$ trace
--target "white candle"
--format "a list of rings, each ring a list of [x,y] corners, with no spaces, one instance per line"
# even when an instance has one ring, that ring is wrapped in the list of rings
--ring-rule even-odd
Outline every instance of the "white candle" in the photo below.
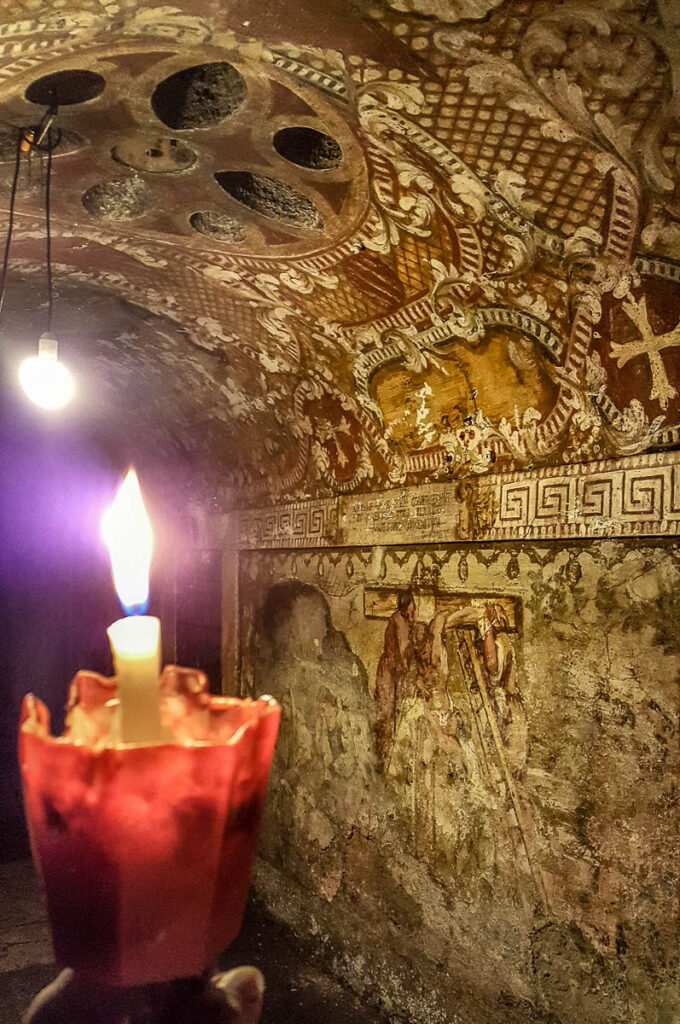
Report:
[[[160,722],[159,692],[160,660],[160,622],[157,618],[140,614],[131,614],[111,624],[107,631],[111,646],[118,689],[120,712],[120,737],[123,742],[157,742],[165,737]],[[149,593],[149,574],[153,542],[151,526],[142,498],[138,480],[134,471],[130,469],[113,502],[102,518],[102,532],[111,556],[114,581],[121,603],[128,612],[145,611]]]
[[[123,742],[158,742],[165,738],[160,723],[159,691],[160,659],[160,619],[150,616],[133,615],[116,621],[107,630],[112,652],[118,691],[120,714],[120,737]]]

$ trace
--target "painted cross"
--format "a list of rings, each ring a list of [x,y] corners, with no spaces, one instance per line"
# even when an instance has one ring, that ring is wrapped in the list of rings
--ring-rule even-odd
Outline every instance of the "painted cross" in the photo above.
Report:
[[[670,331],[656,336],[649,322],[644,295],[639,301],[628,301],[623,304],[623,310],[639,331],[640,338],[622,343],[611,341],[610,354],[620,368],[630,360],[638,356],[648,356],[652,380],[650,399],[657,399],[662,409],[666,410],[670,400],[677,396],[677,390],[670,382],[660,353],[668,348],[680,347],[680,322]]]

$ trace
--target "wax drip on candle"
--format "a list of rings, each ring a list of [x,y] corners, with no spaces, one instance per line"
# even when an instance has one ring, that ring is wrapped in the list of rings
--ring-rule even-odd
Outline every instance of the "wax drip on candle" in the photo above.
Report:
[[[120,737],[123,742],[158,742],[166,738],[160,719],[160,620],[143,614],[148,605],[150,564],[153,547],[153,534],[136,473],[130,469],[113,502],[102,517],[102,534],[110,553],[114,582],[119,598],[128,616],[113,623],[107,631],[111,646],[118,689],[120,720]]]

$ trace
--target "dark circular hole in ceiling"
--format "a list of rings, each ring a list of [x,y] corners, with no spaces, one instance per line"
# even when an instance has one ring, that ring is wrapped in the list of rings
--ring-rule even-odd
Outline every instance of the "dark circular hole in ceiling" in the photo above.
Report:
[[[234,199],[252,210],[264,216],[293,226],[319,230],[323,227],[323,222],[320,214],[313,202],[307,197],[288,184],[272,177],[248,171],[226,171],[214,173],[215,178],[220,186]]]
[[[239,221],[224,214],[206,211],[199,211],[191,215],[190,223],[194,230],[204,235],[223,241],[234,243],[242,243],[245,239],[245,234],[243,226]]]
[[[88,70],[72,69],[60,71],[41,77],[29,85],[25,92],[26,99],[35,104],[47,106],[52,105],[65,106],[83,103],[100,95],[105,87],[105,80],[101,75]]]
[[[316,170],[332,168],[338,166],[342,158],[342,150],[338,142],[329,135],[309,127],[301,126],[292,126],[281,129],[274,135],[273,144],[277,152],[286,159],[300,166]]]
[[[131,177],[96,184],[86,191],[82,198],[83,206],[91,215],[100,219],[115,221],[129,220],[142,214],[146,210],[148,199],[148,191],[142,179],[135,177]]]
[[[152,108],[157,117],[170,128],[177,130],[201,128],[213,125],[235,111],[243,102],[248,91],[242,75],[228,62],[218,62],[198,65],[186,68],[166,78],[155,89],[151,99]]]

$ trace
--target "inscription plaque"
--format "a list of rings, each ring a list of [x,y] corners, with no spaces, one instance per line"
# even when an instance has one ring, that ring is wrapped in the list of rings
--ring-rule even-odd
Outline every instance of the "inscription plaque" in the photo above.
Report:
[[[460,518],[465,506],[456,499],[456,489],[451,484],[443,483],[411,487],[379,493],[344,497],[340,499],[339,531],[342,545],[425,543],[460,539]]]

